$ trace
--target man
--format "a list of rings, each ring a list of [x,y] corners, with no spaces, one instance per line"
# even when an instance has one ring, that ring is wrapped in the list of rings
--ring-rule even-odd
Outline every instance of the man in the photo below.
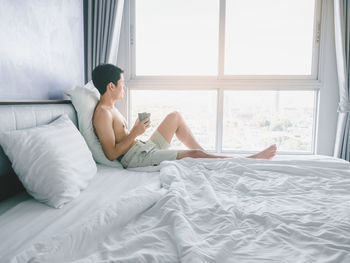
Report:
[[[123,98],[125,89],[123,71],[119,68],[111,64],[104,64],[96,67],[92,73],[92,81],[101,94],[101,98],[95,109],[93,119],[93,125],[96,133],[101,143],[104,153],[109,160],[119,160],[125,168],[139,167],[153,165],[158,165],[161,161],[181,159],[186,157],[199,158],[233,158],[228,156],[221,156],[209,154],[202,148],[196,140],[191,131],[179,112],[173,112],[167,115],[147,142],[137,140],[137,137],[143,134],[146,129],[150,127],[151,122],[149,117],[141,121],[137,119],[133,127],[129,130],[125,119],[115,106],[115,102]],[[276,153],[276,145],[273,145],[259,153],[248,157],[250,158],[271,159]],[[187,146],[190,150],[168,150],[174,133],[182,143]]]

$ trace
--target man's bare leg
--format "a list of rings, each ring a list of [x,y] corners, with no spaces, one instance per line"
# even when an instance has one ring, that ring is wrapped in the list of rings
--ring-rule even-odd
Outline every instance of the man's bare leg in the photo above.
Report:
[[[181,159],[186,157],[197,158],[235,158],[231,156],[226,156],[214,155],[206,153],[204,150],[179,150],[177,155],[177,159]],[[270,159],[274,157],[276,153],[277,149],[276,145],[271,145],[271,146],[260,152],[254,155],[250,156],[246,157],[248,158],[263,159]]]
[[[254,155],[248,157],[248,158],[265,159],[269,159],[273,158],[276,154],[277,150],[277,146],[274,144],[262,151]]]
[[[187,124],[185,122],[183,118],[180,113],[175,111],[167,115],[158,127],[157,130],[168,142],[170,144],[172,140],[174,134],[176,134],[177,138],[186,146],[190,149],[199,149],[204,150],[199,144],[196,140]]]
[[[206,153],[204,149],[199,144],[196,140],[187,124],[185,122],[180,113],[175,111],[167,115],[165,119],[161,123],[158,127],[157,130],[168,142],[170,144],[175,133],[177,137],[185,146],[192,150],[180,150],[178,153],[177,159],[181,159],[186,157],[199,158],[234,158],[231,156],[226,156],[214,155]],[[270,159],[274,157],[276,153],[277,149],[276,145],[273,145],[258,153],[248,157],[248,158],[265,159]]]

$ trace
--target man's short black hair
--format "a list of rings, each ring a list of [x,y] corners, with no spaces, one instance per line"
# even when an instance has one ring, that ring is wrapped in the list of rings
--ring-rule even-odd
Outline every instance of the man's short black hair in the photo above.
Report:
[[[113,84],[117,85],[117,83],[120,79],[123,72],[123,70],[116,66],[112,64],[101,64],[94,68],[92,72],[92,80],[94,85],[99,91],[102,96],[105,93],[106,89],[108,83],[112,82]]]

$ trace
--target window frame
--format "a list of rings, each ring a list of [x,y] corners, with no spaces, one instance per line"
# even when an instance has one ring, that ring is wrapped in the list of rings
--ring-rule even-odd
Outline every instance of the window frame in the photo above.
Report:
[[[130,0],[130,33],[131,41],[130,45],[131,51],[131,70],[130,79],[134,80],[138,79],[147,81],[148,80],[164,79],[165,78],[172,81],[184,78],[188,79],[199,80],[213,79],[220,80],[291,80],[289,81],[298,80],[318,80],[318,69],[321,26],[321,0],[315,0],[313,41],[312,56],[312,66],[310,75],[232,75],[224,74],[225,43],[225,30],[226,0],[219,0],[219,15],[218,58],[218,72],[217,76],[150,76],[136,75],[136,34],[135,36],[136,19],[135,8],[136,0]]]
[[[319,94],[323,84],[322,78],[323,70],[322,62],[324,58],[323,50],[324,40],[322,37],[321,30],[324,26],[325,22],[325,12],[322,8],[324,0],[315,0],[315,9],[312,60],[312,73],[308,75],[224,75],[225,29],[225,12],[226,0],[218,0],[220,3],[219,10],[220,14],[218,44],[218,76],[136,76],[136,59],[135,44],[137,40],[135,34],[135,0],[130,0],[125,3],[124,10],[124,18],[123,25],[125,33],[124,42],[125,46],[125,50],[124,56],[127,57],[124,67],[127,71],[124,75],[128,85],[127,96],[127,101],[123,111],[127,114],[128,125],[131,127],[131,121],[129,117],[131,112],[129,107],[130,103],[130,94],[129,89],[156,90],[166,89],[173,90],[200,90],[213,89],[217,90],[217,113],[216,136],[216,150],[211,152],[220,153],[235,153],[248,154],[252,152],[248,151],[222,151],[223,122],[223,95],[225,90],[298,90],[302,91],[311,90],[315,91],[314,108],[314,120],[312,139],[312,152],[280,152],[283,154],[315,154],[316,150],[317,132],[317,126],[319,115]]]

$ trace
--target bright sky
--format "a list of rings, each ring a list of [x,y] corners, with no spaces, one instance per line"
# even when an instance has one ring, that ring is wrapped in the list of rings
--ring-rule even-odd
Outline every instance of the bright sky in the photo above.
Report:
[[[314,10],[315,0],[226,0],[226,39],[225,74],[311,74]],[[136,75],[217,75],[218,61],[219,0],[136,0]]]

